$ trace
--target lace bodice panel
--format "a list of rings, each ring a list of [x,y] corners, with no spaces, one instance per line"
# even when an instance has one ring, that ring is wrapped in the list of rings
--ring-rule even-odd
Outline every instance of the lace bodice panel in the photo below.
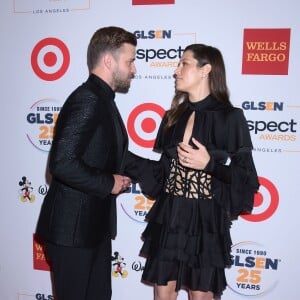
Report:
[[[175,196],[179,196],[184,197],[191,199],[196,199],[205,198],[212,199],[211,186],[211,176],[203,171],[201,170],[196,170],[184,167],[178,161],[178,159],[172,158],[170,162],[170,173],[169,177],[166,182],[165,188],[165,192],[171,194]]]

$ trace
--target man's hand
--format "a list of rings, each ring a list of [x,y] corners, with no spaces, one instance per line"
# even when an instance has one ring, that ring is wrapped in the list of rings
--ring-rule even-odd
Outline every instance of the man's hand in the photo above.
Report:
[[[120,193],[125,191],[129,186],[132,182],[132,181],[129,177],[121,175],[115,174],[113,174],[115,182],[112,190],[111,193],[115,195],[120,194]]]

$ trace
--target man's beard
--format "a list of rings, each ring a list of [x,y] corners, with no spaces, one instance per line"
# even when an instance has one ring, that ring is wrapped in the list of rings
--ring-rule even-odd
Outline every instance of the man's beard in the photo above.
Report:
[[[122,93],[127,93],[129,90],[131,84],[131,80],[129,79],[126,80],[122,78],[118,77],[118,75],[116,74],[114,74],[113,79],[113,84],[115,88],[115,92]],[[133,76],[130,77],[133,78]]]

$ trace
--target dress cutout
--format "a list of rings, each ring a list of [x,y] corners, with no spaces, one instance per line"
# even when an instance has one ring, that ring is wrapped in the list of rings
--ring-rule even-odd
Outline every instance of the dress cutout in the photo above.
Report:
[[[171,194],[175,196],[180,196],[192,199],[196,199],[203,198],[212,199],[211,188],[211,176],[203,171],[199,171],[184,167],[177,160],[173,158],[171,161],[170,166],[171,171],[170,172],[169,177],[166,182],[165,192]]]

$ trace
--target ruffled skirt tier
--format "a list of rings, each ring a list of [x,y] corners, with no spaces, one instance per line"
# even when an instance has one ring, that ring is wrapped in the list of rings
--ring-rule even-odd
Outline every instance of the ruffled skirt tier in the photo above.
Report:
[[[147,258],[142,278],[146,282],[154,283],[160,285],[166,285],[168,281],[177,281],[176,290],[183,289],[206,291],[211,291],[217,295],[221,295],[226,286],[226,282],[224,268],[232,264],[230,257],[231,242],[230,231],[231,221],[214,199],[187,199],[182,197],[174,196],[166,193],[157,200],[147,216],[148,223],[142,235],[144,242],[141,251],[141,255]]]

